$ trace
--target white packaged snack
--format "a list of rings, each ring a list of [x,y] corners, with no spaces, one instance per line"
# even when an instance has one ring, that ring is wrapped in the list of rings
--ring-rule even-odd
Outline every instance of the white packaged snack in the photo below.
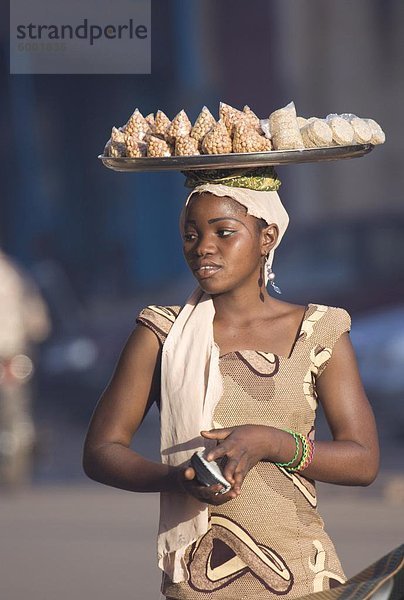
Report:
[[[352,126],[354,130],[354,143],[363,144],[371,143],[370,142],[372,135],[371,129],[366,121],[355,115],[350,113],[341,114],[341,117],[349,122]]]
[[[349,121],[343,118],[337,114],[329,114],[326,119],[327,124],[330,126],[332,132],[333,140],[334,145],[352,145],[354,142],[354,137],[355,133],[353,128]]]
[[[293,101],[286,106],[273,112],[269,117],[269,124],[273,146],[275,150],[285,150],[302,149],[304,148],[304,144],[297,119],[295,106]]]
[[[381,127],[375,120],[371,119],[363,119],[366,121],[370,128],[372,133],[372,137],[371,138],[370,143],[374,145],[383,144],[385,141],[385,134],[382,128]]]
[[[300,130],[306,148],[333,146],[333,134],[330,126],[325,120],[314,118],[309,120],[306,125]]]

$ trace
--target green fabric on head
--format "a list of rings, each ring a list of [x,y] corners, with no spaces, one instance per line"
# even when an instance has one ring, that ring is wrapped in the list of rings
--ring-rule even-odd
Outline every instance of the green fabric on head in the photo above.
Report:
[[[256,191],[276,191],[280,188],[281,183],[273,167],[252,167],[254,168],[235,169],[200,170],[183,172],[186,177],[185,186],[189,188],[193,188],[204,183],[217,184],[221,184],[230,187],[244,188]]]

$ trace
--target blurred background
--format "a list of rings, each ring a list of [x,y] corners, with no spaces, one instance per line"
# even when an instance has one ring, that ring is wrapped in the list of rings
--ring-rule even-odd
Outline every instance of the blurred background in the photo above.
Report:
[[[172,118],[182,108],[194,120],[204,104],[217,115],[219,100],[240,108],[246,103],[262,118],[294,99],[298,114],[306,117],[348,112],[377,120],[386,132],[387,142],[362,159],[279,167],[281,196],[292,220],[273,267],[285,300],[301,303],[314,302],[344,307],[352,314],[352,337],[364,382],[378,422],[382,451],[381,475],[369,489],[350,489],[319,486],[328,528],[350,576],[402,541],[404,496],[404,220],[402,151],[404,130],[404,3],[400,0],[248,0],[172,0],[152,3],[152,74],[131,76],[9,75],[8,22],[7,6],[1,4],[1,142],[0,265],[0,341],[1,362],[0,377],[0,494],[3,555],[0,564],[0,591],[7,600],[19,599],[28,591],[32,600],[79,598],[158,598],[158,576],[153,562],[158,499],[107,488],[86,479],[81,468],[81,452],[88,421],[141,308],[149,304],[182,304],[195,285],[183,261],[177,220],[186,193],[179,173],[121,174],[107,170],[98,159],[113,125],[122,126],[136,107],[144,114],[162,109]],[[153,458],[158,452],[158,415],[152,410],[132,446]],[[24,326],[12,320],[17,304],[24,314]],[[8,360],[12,346],[16,361]]]

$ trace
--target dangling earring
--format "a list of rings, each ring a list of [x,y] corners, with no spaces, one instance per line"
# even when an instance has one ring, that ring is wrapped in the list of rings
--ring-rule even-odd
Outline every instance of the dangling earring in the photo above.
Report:
[[[282,294],[281,290],[280,289],[275,283],[275,274],[272,270],[271,266],[268,263],[266,266],[266,270],[267,278],[276,293],[281,294]]]
[[[259,296],[261,301],[264,302],[265,299],[264,296],[262,289],[264,285],[264,268],[265,262],[263,263],[261,263],[260,269],[260,273],[258,283],[259,289],[260,291]]]

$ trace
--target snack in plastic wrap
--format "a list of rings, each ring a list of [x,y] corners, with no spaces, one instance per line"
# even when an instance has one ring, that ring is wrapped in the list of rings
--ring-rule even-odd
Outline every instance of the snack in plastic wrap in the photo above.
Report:
[[[224,154],[232,152],[232,140],[225,125],[222,120],[219,120],[215,126],[207,133],[202,142],[202,149],[204,154]]]
[[[150,131],[150,126],[146,120],[137,108],[136,108],[126,124],[122,129],[126,133],[132,136],[136,136],[139,141],[145,137],[146,133]]]
[[[167,129],[165,134],[165,138],[169,143],[174,143],[177,138],[189,135],[191,131],[192,127],[191,123],[185,111],[181,110],[175,117]]]
[[[190,136],[185,136],[176,138],[175,147],[175,156],[183,156],[198,155],[200,154],[198,146],[198,141]]]
[[[121,128],[112,127],[111,136],[110,140],[113,142],[120,143],[124,143],[125,141],[125,134],[122,130]]]
[[[354,130],[354,143],[363,144],[370,143],[371,138],[372,134],[370,127],[366,121],[352,114],[342,114],[341,117],[345,119],[350,123]]]
[[[103,151],[104,156],[113,157],[113,158],[124,157],[126,156],[126,147],[124,143],[116,142],[115,142],[110,139],[106,144],[104,148],[104,153]]]
[[[284,150],[303,149],[304,145],[297,120],[295,105],[292,101],[285,107],[274,111],[269,117],[269,124],[271,132],[273,146],[275,150]]]
[[[263,144],[263,151],[270,151],[273,149],[271,140],[268,138],[264,136],[262,136]]]
[[[212,114],[206,106],[204,106],[196,120],[194,125],[191,131],[190,136],[194,139],[200,144],[207,133],[216,125],[216,121]]]
[[[181,109],[172,122],[161,109],[144,117],[137,107],[124,127],[112,127],[111,136],[104,149],[104,155],[115,158],[122,157],[138,158],[145,157],[193,156],[201,154],[218,154],[264,152],[274,150],[291,150],[341,145],[348,146],[355,144],[382,144],[385,140],[385,134],[377,122],[369,118],[361,118],[351,113],[337,114],[329,114],[325,119],[314,117],[307,118],[297,117],[294,102],[271,113],[268,119],[259,119],[247,104],[241,111],[221,101],[219,109],[220,118],[217,123],[207,107],[203,107],[193,127],[185,111]]]
[[[354,137],[354,141],[360,144],[365,144],[370,143],[372,137],[372,133],[371,129],[369,125],[365,120],[358,117],[356,117],[350,121],[355,133]]]
[[[147,144],[143,141],[139,141],[137,137],[126,134],[125,137],[126,156],[132,158],[139,158],[147,156]]]
[[[147,147],[147,157],[167,157],[172,156],[171,146],[162,138],[152,135],[148,138]]]
[[[332,130],[325,120],[317,119],[313,119],[300,129],[301,133],[306,148],[323,147],[331,146],[333,138]]]
[[[353,128],[349,121],[336,114],[332,114],[327,116],[326,121],[330,127],[332,132],[334,145],[351,145],[354,140],[354,135],[355,133]]]
[[[166,133],[167,130],[171,123],[170,119],[167,116],[163,111],[159,110],[158,110],[155,116],[154,123],[154,133],[162,137],[165,137]]]
[[[255,129],[259,134],[262,134],[263,132],[261,125],[260,120],[257,115],[256,115],[248,105],[243,106],[243,116],[244,114],[243,121],[245,122]]]
[[[233,152],[237,153],[256,152],[261,152],[270,149],[271,141],[260,135],[255,129],[245,122],[240,122],[234,126],[233,133],[233,143],[232,141]]]
[[[299,116],[297,116],[297,122],[300,129],[306,125],[308,124],[309,120],[306,118]]]
[[[153,113],[149,113],[145,118],[145,119],[149,125],[152,130],[154,130],[155,126],[155,118]]]
[[[233,134],[233,127],[239,122],[243,120],[245,116],[243,112],[225,103],[220,102],[219,109],[219,115],[220,119],[223,123],[227,130],[230,136]]]
[[[374,145],[383,144],[385,141],[385,134],[382,128],[381,127],[375,120],[371,119],[363,119],[366,121],[370,128],[372,133],[372,137],[371,138],[370,143]]]
[[[263,133],[267,139],[271,140],[272,137],[271,134],[269,123],[269,119],[264,119],[260,120],[260,123]]]

